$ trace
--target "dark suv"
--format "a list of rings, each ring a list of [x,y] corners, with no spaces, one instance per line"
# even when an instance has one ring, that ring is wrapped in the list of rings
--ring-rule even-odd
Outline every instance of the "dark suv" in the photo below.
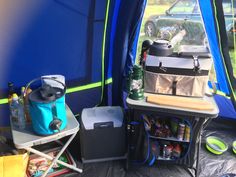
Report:
[[[146,22],[144,28],[145,35],[150,37],[154,36],[155,38],[160,32],[160,31],[164,26],[165,30],[169,25],[169,29],[174,25],[178,25],[182,23],[186,24],[187,22],[191,22],[196,24],[200,24],[201,23],[201,19],[199,7],[197,1],[198,0],[176,0],[166,12],[165,14],[161,15],[154,15],[149,17]],[[228,34],[229,40],[229,46],[232,47],[233,45],[233,35],[234,31],[233,26],[234,21],[232,13],[233,9],[232,7],[231,0],[223,0],[223,6],[225,15],[226,29]],[[200,38],[201,40],[205,39],[205,35],[203,26],[201,25],[203,27],[196,28],[192,30],[192,33],[196,34],[200,34],[199,35],[198,41]],[[236,1],[234,0],[235,1],[234,5],[235,7]],[[193,25],[191,26],[195,26],[197,25]]]

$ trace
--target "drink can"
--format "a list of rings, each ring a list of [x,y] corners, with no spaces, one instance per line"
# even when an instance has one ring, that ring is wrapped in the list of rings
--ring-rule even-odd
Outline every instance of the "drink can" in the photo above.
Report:
[[[190,140],[190,126],[186,125],[185,130],[184,140],[189,142]]]
[[[185,128],[185,124],[181,123],[179,123],[178,128],[178,130],[177,139],[182,140],[183,140],[184,136]]]

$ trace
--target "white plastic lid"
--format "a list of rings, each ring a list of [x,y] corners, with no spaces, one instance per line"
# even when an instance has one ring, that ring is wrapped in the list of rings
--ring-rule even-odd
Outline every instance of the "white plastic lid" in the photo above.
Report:
[[[124,118],[123,112],[121,107],[117,106],[110,107],[112,106],[107,106],[105,107],[99,107],[89,108],[83,109],[81,117],[83,124],[86,130],[90,130],[94,129],[94,124],[96,123],[100,123],[113,122],[113,126],[116,127],[121,127],[123,123],[123,116]]]

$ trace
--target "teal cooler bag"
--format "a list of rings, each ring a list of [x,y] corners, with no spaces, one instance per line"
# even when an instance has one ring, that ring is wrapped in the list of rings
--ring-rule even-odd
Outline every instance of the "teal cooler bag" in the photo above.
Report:
[[[32,121],[32,127],[36,134],[43,135],[50,135],[59,132],[65,128],[67,124],[66,112],[65,97],[65,93],[66,89],[65,85],[61,82],[57,80],[50,78],[39,78],[42,79],[47,79],[56,81],[61,84],[63,85],[64,89],[57,87],[53,87],[47,84],[44,84],[40,87],[33,91],[29,94],[29,111]],[[39,79],[35,79],[28,84],[28,86],[32,83]]]

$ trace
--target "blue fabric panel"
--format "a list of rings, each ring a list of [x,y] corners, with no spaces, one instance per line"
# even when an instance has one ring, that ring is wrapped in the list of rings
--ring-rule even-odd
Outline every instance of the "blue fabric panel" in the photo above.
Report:
[[[136,58],[137,49],[138,41],[139,41],[140,29],[142,24],[142,20],[140,20],[138,26],[135,37],[132,48],[131,47],[131,52],[133,57],[131,57],[135,60],[132,61],[132,64],[136,64],[135,63],[138,58]],[[138,56],[140,55],[139,53]]]
[[[111,24],[112,22],[111,27],[110,37],[109,46],[110,46],[109,51],[109,58],[108,69],[107,78],[113,77],[112,76],[112,67],[113,53],[114,49],[115,51],[114,47],[115,37],[116,31],[118,26],[117,25],[118,12],[119,12],[121,0],[116,0],[115,3],[113,13],[112,19]]]
[[[97,82],[101,80],[101,51],[104,23],[106,4],[107,0],[91,1],[65,0],[45,1],[37,0],[33,1],[29,0],[18,0],[17,3],[7,3],[4,11],[0,9],[0,16],[6,16],[5,22],[1,21],[1,26],[5,24],[5,27],[0,30],[0,39],[0,98],[6,97],[7,82],[12,81],[17,87],[21,87],[31,80],[42,75],[53,74],[60,74],[64,75],[69,83],[73,82],[72,86],[87,84],[93,82]],[[91,10],[95,10],[93,19],[90,18]],[[93,36],[87,29],[92,27]],[[89,41],[91,44],[90,51],[87,51]],[[91,8],[92,1],[95,5],[94,9]],[[94,23],[97,18],[101,22]],[[88,53],[91,53],[92,57],[87,57]],[[9,10],[9,14],[3,14]]]
[[[9,114],[10,116],[9,108],[8,104],[4,104],[0,105],[0,118],[1,116],[0,121],[0,127],[5,126],[9,126],[10,124],[10,119]]]
[[[97,105],[100,101],[101,95],[101,88],[99,87],[100,88],[96,88],[82,91],[68,94],[66,94],[66,102],[71,109],[74,114],[80,114],[82,110],[82,109],[87,108],[93,107]]]
[[[107,85],[107,93],[108,97],[107,95],[107,99],[106,102],[107,100],[106,104],[109,106],[112,106],[112,84],[108,84],[110,85]]]
[[[106,11],[107,0],[102,0],[104,1],[98,0],[94,0],[96,1],[96,5],[95,8],[96,6],[95,13],[95,20],[100,20],[104,21],[104,19]]]
[[[224,67],[222,62],[222,58],[219,47],[218,43],[218,39],[217,35],[216,26],[214,18],[214,14],[212,10],[213,7],[212,6],[211,0],[199,0],[199,3],[201,11],[204,24],[206,31],[211,52],[213,57],[216,74],[217,80],[219,84],[220,90],[227,94],[229,94],[229,90],[225,73]]]
[[[114,48],[113,55],[113,68],[117,68],[112,71],[113,79],[113,93],[117,93],[113,95],[113,105],[121,105],[122,103],[122,99],[123,81],[125,80],[125,76],[130,69],[131,69],[133,62],[134,60],[135,62],[135,57],[131,51],[134,44],[135,38],[137,34],[137,30],[139,29],[139,22],[141,21],[143,13],[145,8],[146,0],[129,1],[123,0],[121,2],[117,23],[117,28],[116,32]]]
[[[56,0],[54,1],[62,6],[64,6],[65,9],[72,11],[74,11],[74,12],[86,17],[86,18],[88,17],[89,9],[90,4],[91,0],[84,1],[78,0]]]
[[[233,105],[231,100],[219,95],[215,95],[214,97],[219,109],[219,117],[227,119],[235,119],[236,121],[236,112]]]
[[[106,50],[105,56],[106,60],[105,65],[105,78],[112,78],[112,74],[113,66],[112,67],[113,62],[113,58],[114,44],[116,42],[115,39],[115,35],[117,28],[117,20],[120,7],[120,0],[115,0],[117,1],[111,1],[109,13],[109,19],[107,31]],[[105,93],[106,104],[108,105],[112,105],[112,85],[109,85],[109,86]],[[117,67],[113,68],[116,69]],[[114,94],[116,94],[115,92]]]
[[[83,85],[101,81],[101,68],[102,46],[104,27],[104,23],[107,0],[89,0],[83,1],[79,0],[55,0],[51,1],[33,0],[19,0],[15,1],[11,0],[3,0],[7,2],[5,7],[0,7],[0,14],[1,18],[0,23],[1,28],[0,33],[0,98],[7,97],[7,82],[12,81],[17,88],[23,86],[31,80],[42,75],[55,74],[63,74],[66,78],[66,82],[68,87]],[[85,106],[94,106],[100,102],[101,92],[100,88],[95,91],[88,92],[84,91],[78,94],[74,93],[67,96],[74,101],[67,100],[74,111],[80,110]],[[9,125],[9,118],[8,105],[0,105],[0,117],[4,117],[0,122],[0,126]]]
[[[104,29],[104,23],[102,22],[96,22],[95,21],[94,26],[93,37],[94,35],[93,44],[93,53],[92,58],[93,63],[92,64],[92,69],[90,70],[94,71],[92,73],[92,82],[102,81],[101,80],[101,65],[102,53],[103,35],[96,35],[100,33],[100,34],[103,33]],[[91,71],[86,71],[89,72]]]
[[[85,51],[86,45],[82,45],[81,41],[86,42],[85,36],[86,36],[87,17],[81,15],[69,10],[55,1],[44,1],[44,3],[39,3],[31,4],[24,9],[25,11],[18,15],[5,20],[10,20],[14,18],[24,21],[27,15],[31,15],[31,17],[27,24],[25,23],[21,25],[22,31],[15,36],[15,45],[8,46],[12,52],[8,56],[0,57],[1,63],[6,64],[0,66],[6,67],[7,71],[3,70],[0,71],[5,73],[0,73],[0,88],[6,88],[7,82],[12,81],[18,86],[24,84],[33,78],[46,74],[51,74],[55,73],[64,74],[68,79],[83,78],[86,74],[86,68],[81,66],[85,65],[86,60]],[[35,7],[33,5],[39,5],[34,13],[32,12]],[[7,38],[6,41],[0,41],[3,43],[8,43]],[[80,59],[80,63],[73,61],[76,60]],[[15,29],[19,28],[16,24]],[[22,10],[19,6],[19,11]],[[84,24],[82,29],[81,24]],[[71,60],[74,62],[67,62]]]
[[[133,18],[131,23],[132,25],[132,27],[129,32],[130,32],[128,50],[128,52],[126,60],[125,69],[123,74],[126,76],[128,75],[132,68],[135,63],[136,55],[136,51],[139,34],[142,21],[143,16],[145,9],[147,0],[141,0],[137,3],[137,7],[138,7],[135,12],[134,18]]]

